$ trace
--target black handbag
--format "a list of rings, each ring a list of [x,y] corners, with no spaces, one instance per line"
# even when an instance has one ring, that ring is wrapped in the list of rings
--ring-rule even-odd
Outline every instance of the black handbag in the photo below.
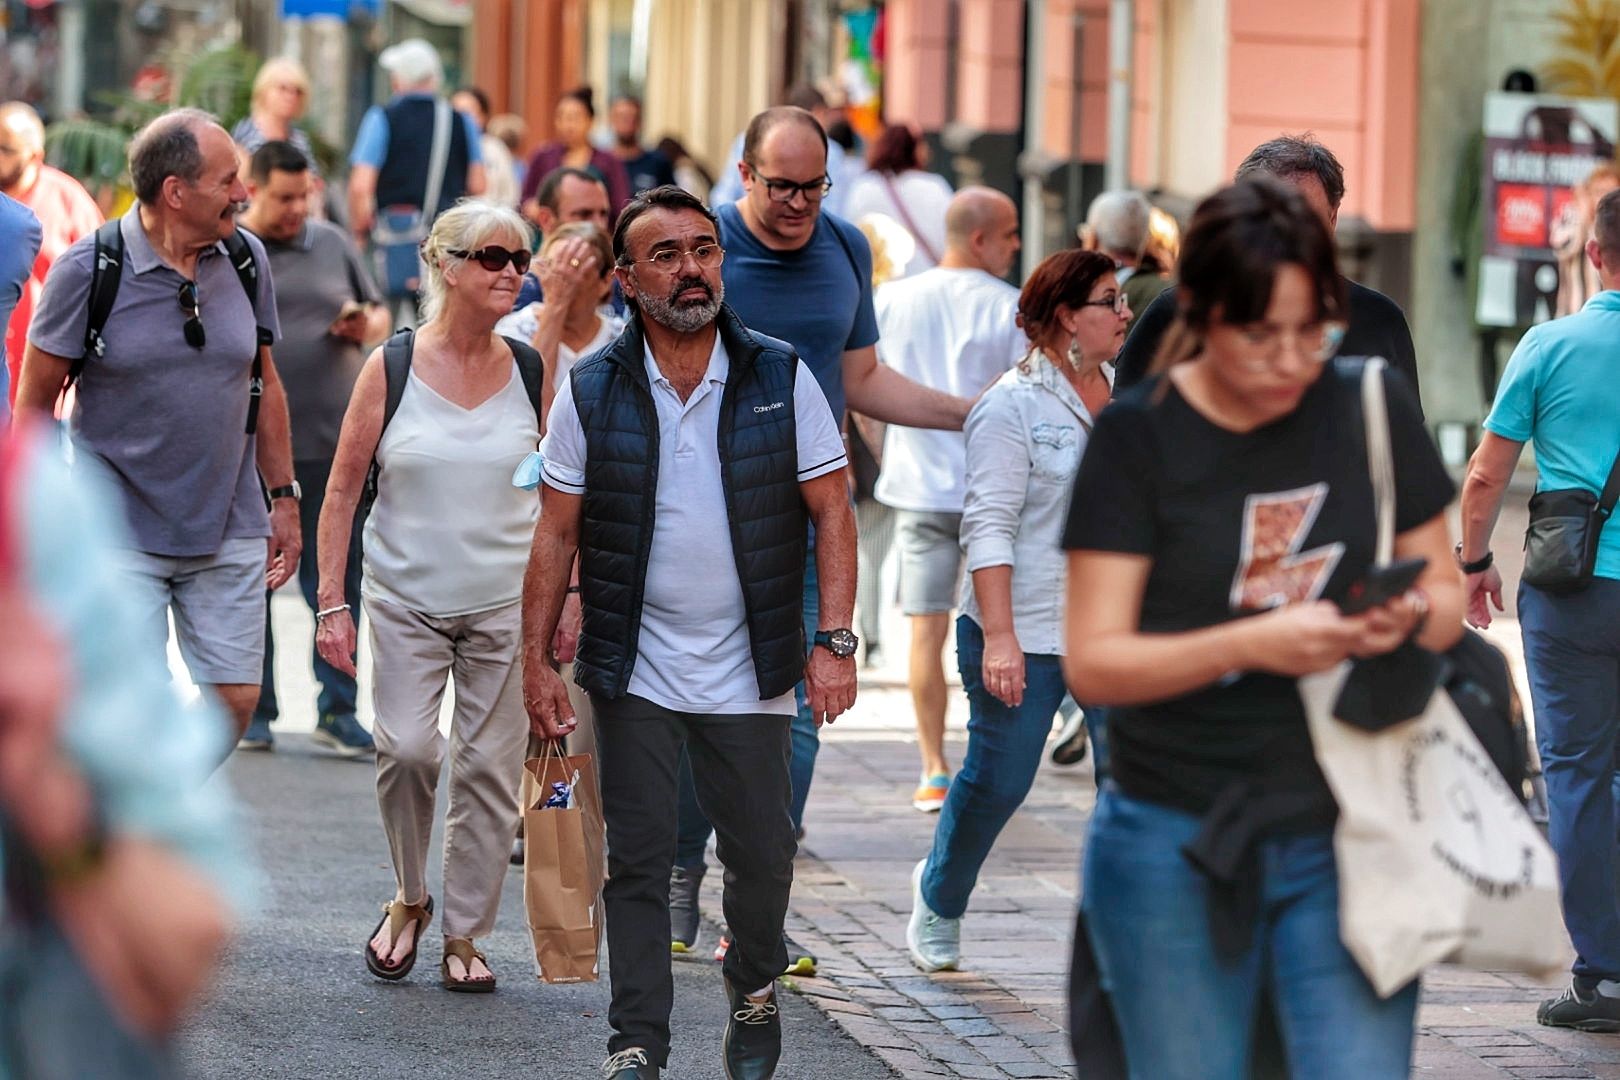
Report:
[[[1537,492],[1529,501],[1530,521],[1525,534],[1525,557],[1521,581],[1553,594],[1571,594],[1584,590],[1592,580],[1600,534],[1620,498],[1620,455],[1616,455],[1600,497],[1581,487]]]

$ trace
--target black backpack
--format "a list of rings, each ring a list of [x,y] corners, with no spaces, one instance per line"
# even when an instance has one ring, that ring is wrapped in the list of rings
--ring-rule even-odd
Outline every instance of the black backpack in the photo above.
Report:
[[[378,433],[378,444],[401,403],[410,373],[414,348],[414,330],[401,328],[388,338],[383,347],[385,382],[385,405],[382,425]],[[538,426],[543,427],[542,390],[545,376],[543,360],[538,352],[529,344],[514,338],[503,336],[512,353],[525,389],[535,413]],[[375,451],[367,479],[362,502],[367,511],[376,498],[380,467],[376,460]]]
[[[83,353],[71,364],[65,385],[70,386],[78,379],[91,355],[102,357],[107,345],[103,332],[119,291],[125,248],[118,218],[100,225],[95,235],[95,247]],[[242,230],[237,228],[224,242],[229,259],[253,308],[257,325],[257,345],[254,352],[249,388],[250,399],[245,434],[254,435],[263,385],[262,354],[259,347],[272,344],[274,335],[257,319],[259,267]]]

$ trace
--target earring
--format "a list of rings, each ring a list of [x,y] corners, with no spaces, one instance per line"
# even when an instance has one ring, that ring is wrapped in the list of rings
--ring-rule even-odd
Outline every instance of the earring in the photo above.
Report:
[[[1067,358],[1069,365],[1077,370],[1082,366],[1082,358],[1081,351],[1077,337],[1072,337],[1067,349]]]

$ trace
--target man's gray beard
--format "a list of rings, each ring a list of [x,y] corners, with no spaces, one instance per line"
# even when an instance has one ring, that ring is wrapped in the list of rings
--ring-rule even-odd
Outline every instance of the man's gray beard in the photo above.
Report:
[[[715,320],[724,297],[723,281],[715,290],[715,294],[710,300],[696,303],[678,304],[666,298],[641,294],[636,298],[644,315],[660,325],[677,333],[692,333],[702,329]]]

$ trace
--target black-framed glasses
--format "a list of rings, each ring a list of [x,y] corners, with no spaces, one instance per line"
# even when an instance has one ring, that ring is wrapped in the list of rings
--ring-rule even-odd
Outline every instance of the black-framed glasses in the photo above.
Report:
[[[629,260],[631,264],[650,263],[661,272],[670,273],[676,272],[684,263],[687,256],[691,256],[699,268],[705,270],[714,269],[722,264],[725,252],[719,243],[707,243],[685,250],[673,248],[659,250],[644,258]]]
[[[1124,293],[1110,293],[1100,299],[1085,301],[1076,306],[1083,307],[1094,306],[1111,308],[1115,313],[1122,313],[1127,307],[1128,299]]]
[[[807,202],[818,203],[829,193],[833,185],[832,179],[826,175],[802,183],[784,179],[768,177],[759,172],[750,165],[750,170],[758,181],[764,184],[771,201],[779,203],[790,203],[796,195],[803,195]]]
[[[197,287],[194,281],[187,280],[180,285],[178,292],[178,301],[180,306],[189,316],[182,327],[186,343],[197,350],[206,346],[206,335],[200,316],[200,305]]]
[[[510,261],[517,273],[522,274],[528,271],[531,261],[531,252],[526,249],[512,250],[494,246],[489,246],[478,250],[454,250],[447,252],[452,256],[477,262],[481,267],[493,273],[501,272]]]

